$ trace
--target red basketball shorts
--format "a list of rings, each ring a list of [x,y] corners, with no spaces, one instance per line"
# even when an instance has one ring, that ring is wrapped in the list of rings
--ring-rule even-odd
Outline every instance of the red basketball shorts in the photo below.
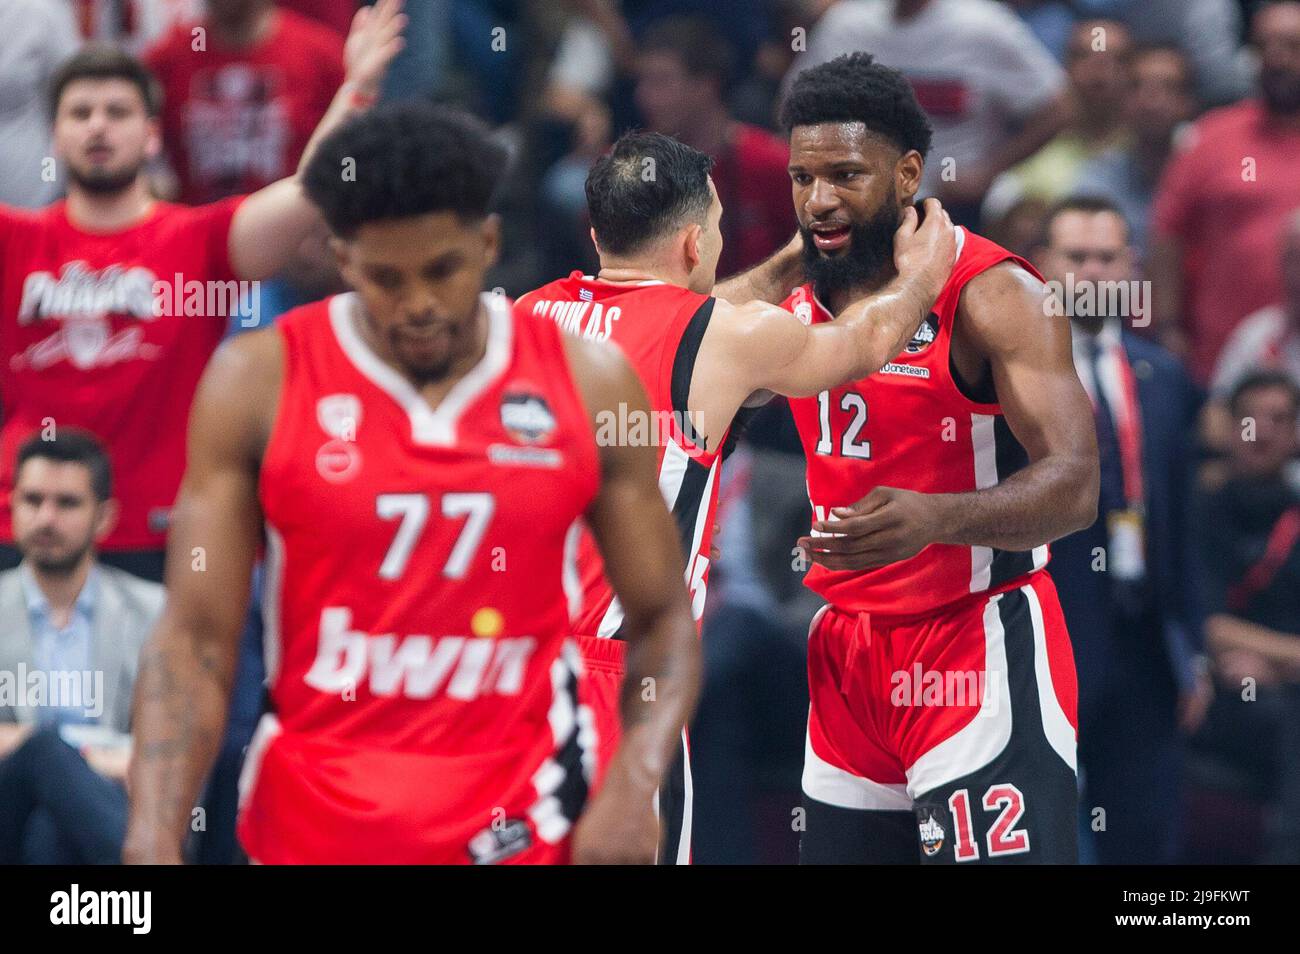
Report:
[[[919,860],[929,862],[1016,859],[1073,862],[1077,851],[1076,713],[1077,687],[1069,638],[1053,583],[1043,571],[996,595],[977,594],[921,619],[897,620],[874,614],[850,615],[830,605],[820,610],[809,629],[808,670],[811,700],[803,781],[805,795],[816,802],[848,810],[913,812],[916,816]]]

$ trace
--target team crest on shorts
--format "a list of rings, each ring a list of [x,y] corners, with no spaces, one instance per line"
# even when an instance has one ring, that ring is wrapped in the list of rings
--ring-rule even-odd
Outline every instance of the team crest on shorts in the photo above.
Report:
[[[932,857],[936,855],[942,850],[946,835],[945,829],[932,812],[927,811],[926,815],[919,825],[919,833],[922,849],[926,857]]]
[[[797,319],[806,326],[811,324],[812,320],[812,303],[804,300],[795,305],[793,312]]]
[[[362,406],[358,395],[347,393],[336,393],[321,397],[317,402],[317,420],[322,429],[331,437],[343,440],[355,440],[362,416]]]
[[[525,819],[507,819],[499,828],[495,824],[480,831],[470,839],[467,848],[473,864],[494,864],[525,850],[532,842],[531,832]]]
[[[556,419],[544,398],[532,390],[512,390],[503,395],[500,411],[501,423],[511,437],[519,443],[530,444],[544,443],[550,438],[556,427]]]
[[[937,339],[939,318],[935,313],[931,312],[920,325],[917,331],[903,350],[908,354],[916,354],[926,349]]]

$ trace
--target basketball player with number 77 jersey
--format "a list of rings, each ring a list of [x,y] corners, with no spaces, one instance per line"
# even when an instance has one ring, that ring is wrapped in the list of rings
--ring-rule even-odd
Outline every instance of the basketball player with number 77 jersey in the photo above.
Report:
[[[290,311],[275,326],[225,344],[206,373],[191,414],[188,464],[170,540],[167,607],[143,655],[137,686],[127,861],[178,861],[194,801],[219,745],[255,552],[265,526],[267,573],[265,612],[269,703],[245,760],[238,831],[250,859],[264,863],[651,863],[661,840],[653,799],[697,693],[699,654],[671,518],[658,492],[652,448],[596,442],[596,416],[621,405],[645,412],[648,402],[633,372],[613,348],[566,338],[553,324],[516,318],[504,297],[480,292],[501,236],[489,203],[504,170],[505,154],[469,116],[414,102],[381,106],[326,138],[305,172],[305,188],[331,228],[341,272],[354,291]],[[591,798],[598,733],[578,690],[586,674],[569,634],[570,609],[579,599],[574,561],[579,517],[592,531],[629,619],[630,670],[655,686],[654,700],[626,699],[622,743],[600,794]],[[350,160],[358,176],[339,176]]]

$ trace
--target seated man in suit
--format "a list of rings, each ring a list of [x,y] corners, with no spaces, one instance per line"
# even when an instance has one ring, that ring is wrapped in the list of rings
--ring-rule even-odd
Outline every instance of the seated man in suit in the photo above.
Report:
[[[1149,299],[1138,282],[1127,223],[1110,199],[1076,198],[1063,200],[1049,211],[1036,261],[1071,323],[1076,370],[1092,402],[1097,430],[1101,477],[1096,523],[1053,544],[1051,567],[1074,646],[1079,687],[1079,745],[1083,858],[1109,864],[1175,862],[1180,848],[1182,738],[1203,718],[1212,690],[1201,648],[1203,623],[1190,576],[1190,551],[1186,524],[1196,392],[1176,358],[1164,349],[1126,331],[1126,322],[1140,322]]]
[[[95,543],[111,531],[117,512],[107,457],[96,439],[83,432],[60,430],[47,440],[36,434],[19,448],[12,499],[13,534],[23,559],[18,567],[0,574],[0,862],[114,863],[119,860],[126,819],[125,773],[129,755],[130,707],[140,647],[163,607],[163,587],[96,562]]]

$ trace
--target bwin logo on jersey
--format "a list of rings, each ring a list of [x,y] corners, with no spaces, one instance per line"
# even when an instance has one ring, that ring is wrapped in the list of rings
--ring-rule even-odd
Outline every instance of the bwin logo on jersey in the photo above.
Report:
[[[924,853],[928,858],[936,855],[942,850],[946,834],[945,829],[933,815],[929,814],[919,825],[919,832],[921,844]]]
[[[907,354],[916,354],[926,349],[936,340],[938,331],[938,316],[932,312],[928,315],[904,349]]]
[[[517,441],[528,444],[538,444],[546,441],[555,430],[556,420],[545,400],[535,393],[517,392],[508,394],[503,397],[500,412],[501,422],[506,431]]]

